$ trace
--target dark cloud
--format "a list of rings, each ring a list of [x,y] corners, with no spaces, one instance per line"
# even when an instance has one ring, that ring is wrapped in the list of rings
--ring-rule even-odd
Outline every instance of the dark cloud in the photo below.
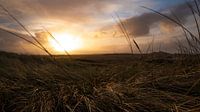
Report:
[[[6,32],[2,30],[0,30],[0,50],[2,51],[6,51],[20,53],[34,53],[39,54],[43,53],[42,51],[28,42],[16,36]],[[47,44],[47,39],[41,36],[47,35],[43,32],[40,32],[35,34],[37,39],[41,42],[44,46],[46,42]],[[29,36],[24,34],[18,33],[12,30],[12,31],[8,29],[4,29],[7,30],[8,30],[24,38],[26,38],[26,39],[31,41],[34,42],[32,38]]]
[[[154,24],[158,23],[161,28],[161,30],[166,31],[171,31],[176,25],[170,21],[163,17],[155,13],[151,12],[147,13],[145,13],[139,16],[133,17],[126,20],[126,22],[125,22],[128,28],[129,32],[133,35],[137,37],[146,35],[150,33],[150,30]],[[186,4],[181,4],[173,7],[169,7],[165,10],[160,11],[162,12],[166,15],[172,18],[174,18],[174,14],[181,19],[182,23],[184,23],[186,22],[186,18],[191,15],[191,14],[190,10]]]
[[[13,52],[18,51],[16,52],[21,51],[20,45],[22,44],[22,41],[18,38],[1,30],[0,31],[0,46],[1,50],[12,51]]]
[[[131,19],[126,20],[127,22],[126,21],[126,25],[128,28],[129,32],[133,35],[137,37],[138,36],[142,36],[148,34],[150,30],[152,24],[153,25],[155,23],[160,21],[161,20],[163,19],[158,15],[153,13],[146,13],[144,14],[143,14],[139,16],[130,18]]]

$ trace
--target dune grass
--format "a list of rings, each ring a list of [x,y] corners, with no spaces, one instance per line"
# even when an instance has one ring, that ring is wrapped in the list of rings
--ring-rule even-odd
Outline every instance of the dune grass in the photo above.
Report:
[[[182,111],[198,111],[200,103],[199,82],[199,68],[198,63],[178,63],[181,61],[175,58],[175,55],[163,54],[162,53],[145,55],[145,60],[141,61],[139,55],[107,55],[85,56],[73,56],[75,63],[66,62],[67,57],[59,57],[55,58],[64,66],[68,66],[69,70],[64,75],[60,68],[50,62],[50,58],[46,56],[30,56],[4,53],[0,53],[0,110],[3,112],[80,112],[118,112],[163,111],[167,112]],[[70,77],[75,74],[80,76],[73,78]],[[149,58],[149,55],[154,55],[153,57]]]

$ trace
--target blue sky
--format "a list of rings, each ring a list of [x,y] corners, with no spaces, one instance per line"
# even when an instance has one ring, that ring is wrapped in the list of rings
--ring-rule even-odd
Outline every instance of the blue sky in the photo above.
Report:
[[[154,1],[157,5],[157,7],[164,8],[168,8],[166,7],[172,6],[183,3],[186,1],[184,0],[152,0],[153,3]],[[148,0],[144,0],[146,1]]]

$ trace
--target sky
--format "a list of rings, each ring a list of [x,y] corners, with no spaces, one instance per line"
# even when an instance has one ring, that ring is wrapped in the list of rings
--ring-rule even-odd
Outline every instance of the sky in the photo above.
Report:
[[[183,35],[180,28],[176,25],[160,16],[148,10],[141,7],[142,6],[148,7],[172,17],[173,15],[168,11],[173,11],[182,21],[187,26],[195,31],[192,19],[192,15],[187,6],[184,4],[185,0],[0,0],[0,4],[4,7],[34,35],[45,47],[47,49],[53,54],[63,54],[65,50],[72,54],[90,54],[113,53],[130,53],[130,49],[126,40],[120,29],[116,20],[118,20],[118,15],[122,22],[126,24],[126,29],[133,39],[134,38],[141,48],[144,53],[150,44],[150,43],[154,42],[152,49],[156,51],[160,50],[173,53],[176,52],[176,43],[177,39],[182,39]],[[42,50],[19,38],[0,29],[0,50],[3,51],[14,52],[26,54],[46,54]],[[14,32],[23,37],[35,43],[36,43],[26,31],[3,10],[0,10],[0,28],[6,30]],[[51,33],[56,39],[56,41],[48,34]],[[135,47],[133,52],[138,53],[137,49]]]

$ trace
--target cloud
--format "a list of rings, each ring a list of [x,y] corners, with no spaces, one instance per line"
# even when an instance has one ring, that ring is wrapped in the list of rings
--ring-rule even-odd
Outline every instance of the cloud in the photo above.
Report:
[[[107,10],[114,10],[116,7],[115,3],[109,3],[113,0],[19,0],[15,1],[11,0],[5,0],[0,3],[5,4],[6,7],[11,10],[13,14],[15,14],[19,17],[26,19],[34,17],[34,18],[37,17],[47,18],[58,19],[58,18],[62,20],[74,22],[88,22],[93,21],[93,20],[95,16],[100,14],[107,13]]]
[[[49,47],[47,38],[46,33],[40,31],[41,27],[41,23],[50,31],[62,31],[61,26],[65,27],[65,31],[73,32],[71,28],[75,29],[74,32],[79,33],[84,33],[88,34],[88,37],[91,37],[93,30],[89,32],[84,29],[94,29],[94,33],[97,30],[101,30],[102,26],[108,25],[113,27],[104,28],[109,32],[100,31],[96,34],[93,35],[96,37],[102,38],[106,37],[101,43],[97,43],[98,45],[90,46],[90,48],[100,45],[102,46],[106,45],[102,43],[108,42],[112,46],[116,39],[114,38],[111,42],[107,40],[107,37],[121,37],[121,33],[117,32],[111,16],[114,12],[118,12],[122,18],[132,17],[127,20],[127,27],[132,34],[136,36],[143,36],[149,34],[152,27],[157,22],[163,32],[171,32],[176,25],[172,24],[168,21],[161,17],[153,13],[143,13],[147,10],[144,11],[140,8],[135,6],[143,5],[151,7],[154,7],[154,0],[149,0],[148,2],[145,0],[0,0],[1,5],[2,4],[16,17],[32,32],[35,33],[36,38],[41,42],[47,47]],[[4,32],[0,31],[0,48],[5,50],[12,51],[27,52],[38,53],[42,53],[38,49],[26,42],[11,35]],[[20,30],[18,29],[22,30],[18,24],[10,18],[0,11],[0,25],[10,29]],[[185,9],[185,5],[180,5],[173,7],[167,7],[172,10],[186,23],[186,17],[190,15],[183,10],[180,9]],[[32,40],[29,36],[20,34],[29,39]],[[169,16],[173,16],[172,15],[166,12]],[[137,15],[141,13],[143,15]],[[122,41],[116,41],[119,43]],[[98,26],[98,28],[95,27]]]
[[[2,50],[16,52],[22,51],[22,48],[21,50],[20,45],[24,42],[22,41],[17,37],[7,33],[1,30],[0,31],[0,49]]]
[[[134,11],[142,13],[144,11],[138,10],[138,5],[141,4],[149,4],[154,4],[153,0],[149,0],[148,2],[144,2],[144,0],[91,0],[0,0],[0,4],[2,4],[14,15],[24,23],[24,24],[29,25],[45,23],[49,24],[50,22],[57,23],[57,19],[58,20],[63,24],[67,23],[68,27],[71,27],[70,23],[71,24],[86,25],[95,26],[98,22],[99,24],[98,25],[108,21],[108,20],[112,19],[111,15],[115,12],[122,12],[127,13],[123,16],[131,16],[128,14],[132,14],[133,9]]]
[[[173,33],[175,30],[176,25],[171,23],[170,21],[161,21],[159,25],[160,25],[160,30],[164,33]]]
[[[150,13],[145,13],[139,16],[133,17],[130,18],[125,21],[127,22],[125,22],[129,32],[133,35],[137,37],[142,36],[148,35],[150,32],[150,31],[154,24],[158,23],[161,28],[161,30],[166,32],[170,32],[174,29],[173,28],[177,26],[177,25],[168,20],[161,16],[152,12],[148,12]],[[163,10],[160,11],[166,14],[164,15],[170,16],[168,17],[174,18],[174,15],[168,11],[170,10],[178,17],[181,19],[182,23],[186,23],[187,22],[186,20],[191,14],[189,9],[187,5],[184,3],[185,4],[180,4],[176,6],[172,7],[168,7],[167,9]]]
[[[152,25],[157,22],[161,20],[162,18],[159,16],[153,13],[146,13],[139,16],[135,17],[133,17],[131,18],[126,20],[127,22],[126,21],[126,25],[128,28],[129,32],[133,35],[137,37],[138,36],[143,36],[149,33],[151,26]]]
[[[42,54],[43,54],[45,53],[33,45],[26,41],[14,35],[9,33],[2,30],[0,30],[0,50],[12,52],[21,53]],[[46,34],[44,32],[40,32],[35,34],[37,39],[44,45],[47,47],[48,47],[47,45],[48,43],[47,38],[44,38]],[[0,28],[2,29],[13,32],[14,33],[22,37],[27,39],[28,40],[33,42],[36,43],[31,37],[25,34],[23,34],[19,33],[14,30],[4,28]]]

